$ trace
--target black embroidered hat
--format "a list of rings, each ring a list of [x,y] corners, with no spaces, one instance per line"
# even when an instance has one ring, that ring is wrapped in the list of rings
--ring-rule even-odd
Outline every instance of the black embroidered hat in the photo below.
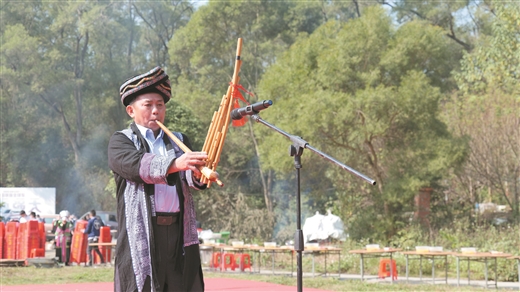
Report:
[[[122,103],[126,106],[128,106],[134,98],[141,94],[149,92],[156,92],[162,95],[165,103],[169,101],[171,96],[171,86],[170,81],[168,76],[161,67],[155,67],[155,68],[145,73],[131,78],[126,81],[121,85],[120,90],[120,94]]]

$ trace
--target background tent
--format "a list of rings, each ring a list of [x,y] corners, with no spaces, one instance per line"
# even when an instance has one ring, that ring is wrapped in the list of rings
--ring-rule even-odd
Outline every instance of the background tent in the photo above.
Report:
[[[322,215],[318,212],[313,216],[306,219],[303,228],[304,242],[319,240],[326,240],[330,238],[337,239],[341,240],[346,238],[344,231],[344,225],[341,219],[337,216],[332,214],[330,210],[327,210],[328,215]]]

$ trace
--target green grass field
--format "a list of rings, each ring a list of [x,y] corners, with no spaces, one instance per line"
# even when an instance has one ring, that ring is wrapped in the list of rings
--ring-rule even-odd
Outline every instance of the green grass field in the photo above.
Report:
[[[69,266],[71,267],[53,268],[19,267],[4,267],[0,268],[0,286],[34,284],[52,284],[98,282],[113,282],[113,267],[106,267],[86,268],[82,266]],[[467,291],[484,290],[475,287],[461,286],[461,287],[439,284],[435,285],[427,284],[408,284],[401,282],[392,284],[388,283],[370,283],[357,280],[339,280],[336,278],[312,277],[303,277],[303,284],[304,288],[317,288],[335,291]],[[231,278],[267,282],[293,286],[297,286],[296,277],[243,273],[227,273],[204,271],[204,278]]]

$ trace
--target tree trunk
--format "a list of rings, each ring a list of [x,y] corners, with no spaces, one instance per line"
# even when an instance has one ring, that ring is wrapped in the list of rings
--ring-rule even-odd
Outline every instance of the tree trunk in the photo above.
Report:
[[[251,123],[247,123],[250,130],[250,134],[254,145],[255,147],[255,153],[257,157],[258,165],[258,167],[263,188],[264,199],[266,206],[266,207],[270,214],[272,214],[273,210],[272,201],[270,197],[270,188],[272,179],[272,175],[271,171],[268,172],[268,176],[267,180],[260,166],[259,160],[260,156],[259,147],[258,149],[258,144],[254,135],[253,128]]]

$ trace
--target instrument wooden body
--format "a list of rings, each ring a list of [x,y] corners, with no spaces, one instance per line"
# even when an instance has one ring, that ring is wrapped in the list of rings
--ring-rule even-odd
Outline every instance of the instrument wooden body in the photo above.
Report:
[[[229,126],[230,120],[230,115],[233,105],[233,101],[239,80],[239,76],[238,76],[242,62],[240,58],[242,46],[242,39],[239,37],[237,44],[235,68],[230,86],[228,88],[226,95],[224,95],[219,106],[218,111],[214,112],[202,151],[207,153],[208,155],[206,166],[213,171],[215,171],[219,163],[222,150]],[[211,184],[211,181],[203,176],[202,182],[208,184],[208,188]]]
[[[241,66],[241,61],[240,57],[242,46],[242,40],[240,37],[237,44],[236,59],[234,71],[231,83],[221,101],[218,111],[214,112],[202,151],[207,153],[208,157],[205,166],[198,167],[203,175],[201,178],[201,182],[207,184],[209,188],[212,182],[216,182],[218,185],[223,186],[223,183],[219,179],[219,174],[215,171],[220,160],[220,157],[229,126],[231,113],[233,105],[233,101],[239,80],[238,74]],[[161,128],[183,151],[187,153],[192,151],[159,121],[155,121]]]
[[[193,151],[190,149],[168,129],[159,121],[155,121],[159,126],[186,154]],[[219,179],[219,174],[205,166],[201,166],[197,168],[202,172],[204,178],[210,181],[215,181],[218,185],[223,186],[223,184]]]

